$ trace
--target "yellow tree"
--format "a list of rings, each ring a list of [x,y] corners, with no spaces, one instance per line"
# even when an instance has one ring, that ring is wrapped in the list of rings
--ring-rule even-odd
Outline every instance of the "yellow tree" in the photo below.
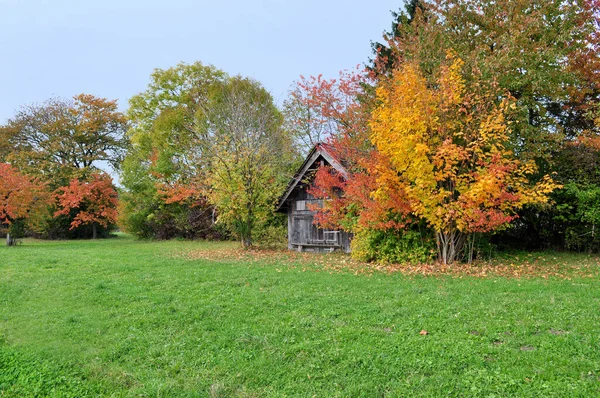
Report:
[[[509,146],[510,122],[508,118],[514,103],[508,95],[503,98],[493,84],[486,84],[473,72],[466,83],[463,61],[450,52],[433,85],[429,86],[416,65],[406,61],[389,79],[382,81],[377,90],[378,105],[373,112],[370,124],[372,141],[385,160],[373,165],[372,172],[377,176],[378,188],[373,194],[374,199],[383,201],[401,187],[415,215],[422,218],[435,230],[439,260],[444,263],[453,263],[461,253],[470,234],[477,232],[489,232],[503,227],[516,217],[515,211],[526,204],[547,202],[547,196],[556,186],[548,176],[538,177],[536,183],[529,182],[538,174],[535,163],[519,161]]]

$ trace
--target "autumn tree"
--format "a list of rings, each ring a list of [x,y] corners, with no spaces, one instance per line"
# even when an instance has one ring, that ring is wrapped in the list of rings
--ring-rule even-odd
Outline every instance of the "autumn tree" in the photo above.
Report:
[[[356,68],[355,70],[341,71],[338,78],[327,79],[322,76],[302,77],[296,84],[293,96],[299,107],[314,110],[317,126],[326,126],[327,135],[319,137],[329,144],[328,149],[347,169],[348,175],[344,178],[329,168],[317,171],[315,188],[311,193],[317,198],[328,199],[325,211],[319,211],[315,219],[322,227],[333,228],[342,228],[349,232],[355,232],[354,227],[358,219],[371,219],[369,211],[373,203],[369,198],[369,187],[373,187],[375,182],[365,171],[370,158],[374,156],[373,147],[369,140],[369,132],[368,123],[373,102],[372,80],[367,71]],[[296,123],[301,125],[305,122],[303,114],[285,113],[287,124]],[[338,193],[344,191],[344,196]]]
[[[67,184],[73,177],[84,177],[97,170],[98,162],[107,162],[118,169],[127,145],[125,134],[127,124],[125,116],[117,110],[117,102],[81,93],[69,100],[55,98],[47,101],[40,105],[29,105],[24,107],[0,129],[0,134],[9,148],[5,159],[23,172],[38,176],[51,183],[54,188]]]
[[[342,71],[338,78],[326,79],[320,76],[301,79],[296,85],[296,90],[303,94],[294,96],[305,109],[315,109],[321,120],[331,127],[330,132],[326,140],[329,152],[343,164],[347,172],[344,176],[329,167],[320,168],[317,172],[310,193],[314,196],[325,200],[324,207],[316,210],[315,222],[322,227],[332,229],[341,229],[353,234],[353,256],[367,260],[375,259],[370,255],[365,255],[359,247],[376,236],[395,236],[402,240],[415,231],[407,231],[414,225],[418,225],[410,215],[408,203],[401,192],[391,196],[385,201],[376,201],[371,194],[378,186],[377,178],[369,170],[370,166],[381,157],[370,141],[369,119],[375,102],[373,74],[367,70],[356,69],[349,71]],[[419,237],[411,243],[417,242],[416,252],[422,253],[430,251],[421,243],[426,240],[423,236],[427,231],[415,232]],[[378,247],[371,247],[369,251],[377,257],[381,252]],[[395,259],[408,257],[394,249]],[[419,255],[420,260],[429,256]]]
[[[406,12],[394,13],[394,23],[383,43],[374,43],[375,57],[370,67],[373,76],[383,86],[392,87],[393,77],[408,63],[424,81],[424,86],[435,93],[440,84],[440,71],[448,68],[446,57],[449,49],[464,62],[465,101],[478,101],[463,103],[465,110],[480,107],[483,114],[491,114],[492,109],[480,105],[486,101],[500,109],[508,135],[503,142],[503,150],[520,162],[521,167],[511,166],[514,173],[521,169],[522,184],[530,186],[557,167],[555,153],[576,136],[596,136],[598,132],[597,116],[598,90],[598,0],[580,0],[573,2],[561,0],[546,1],[530,0],[506,1],[478,0],[425,0],[409,2]],[[327,170],[317,172],[315,194],[331,198],[317,220],[353,230],[356,243],[362,238],[361,231],[375,230],[400,231],[403,224],[409,228],[418,219],[426,219],[411,202],[412,211],[407,211],[408,188],[414,190],[413,185],[395,177],[394,172],[382,174],[382,170],[394,170],[393,159],[378,146],[369,149],[375,142],[373,133],[361,134],[362,142],[350,145],[335,141],[332,145],[342,153],[357,153],[346,148],[366,147],[361,156],[342,156],[353,170],[345,180]],[[496,214],[504,217],[492,217],[491,208],[485,211],[489,224],[506,225],[505,221],[516,216],[515,211],[525,205],[521,204]],[[494,229],[475,228],[474,218],[463,231],[483,231]],[[370,131],[362,123],[357,131]],[[502,163],[508,161],[501,156],[496,161]],[[458,242],[467,239],[457,234]],[[462,110],[456,120],[466,115]],[[523,174],[525,166],[533,168]],[[442,202],[441,207],[452,207]],[[386,192],[380,190],[387,184]]]
[[[347,107],[351,107],[356,100],[354,93],[356,80],[352,81],[360,74],[346,72],[342,72],[339,79],[325,79],[322,75],[308,77],[300,76],[299,80],[295,82],[288,94],[288,98],[283,102],[284,127],[292,136],[297,146],[301,149],[305,156],[316,144],[335,139],[347,127],[342,125],[344,117],[340,117]]]
[[[93,233],[91,238],[96,239],[98,226],[107,227],[117,221],[117,212],[118,196],[110,176],[105,173],[94,173],[86,180],[72,179],[68,186],[59,188],[56,192],[56,198],[58,205],[58,209],[55,213],[55,216],[66,215],[72,215],[71,230],[82,225],[91,225]]]
[[[306,77],[302,76],[293,86],[288,98],[284,103],[284,110],[285,126],[299,145],[303,147],[304,152],[308,152],[316,143],[348,140],[348,149],[357,143],[359,151],[363,149],[366,135],[366,127],[369,114],[365,110],[370,102],[371,96],[368,89],[372,83],[366,71],[356,66],[356,69],[340,71],[338,78],[326,79],[322,75]]]
[[[35,178],[21,173],[9,164],[4,163],[0,163],[0,225],[8,226],[7,239],[7,245],[11,246],[16,243],[16,239],[22,237],[22,232],[25,222],[29,221],[32,227],[39,225],[46,214],[47,210],[49,196],[46,185]]]
[[[389,81],[384,80],[377,89],[378,106],[372,114],[371,139],[387,162],[373,166],[380,185],[373,196],[384,199],[397,192],[400,186],[410,202],[413,214],[426,220],[436,233],[439,260],[445,264],[454,262],[459,256],[468,235],[477,232],[490,232],[507,225],[515,216],[517,210],[526,204],[546,202],[548,195],[556,186],[548,176],[541,177],[537,183],[529,183],[538,171],[534,162],[520,161],[510,147],[510,125],[506,117],[515,107],[512,98],[508,95],[498,104],[496,100],[501,92],[495,89],[493,82],[482,81],[475,70],[466,85],[464,62],[450,52],[447,61],[442,65],[436,86],[429,87],[417,64],[407,62],[395,72]]]

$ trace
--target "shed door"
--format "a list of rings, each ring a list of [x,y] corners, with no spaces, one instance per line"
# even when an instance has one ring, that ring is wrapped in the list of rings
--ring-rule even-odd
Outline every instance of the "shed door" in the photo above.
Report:
[[[313,220],[313,215],[302,215],[300,216],[294,216],[292,226],[292,244],[306,244],[310,243],[311,232]]]

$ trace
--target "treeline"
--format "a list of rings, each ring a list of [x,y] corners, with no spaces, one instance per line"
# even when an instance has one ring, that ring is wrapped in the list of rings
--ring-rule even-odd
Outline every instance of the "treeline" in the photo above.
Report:
[[[27,231],[48,238],[89,237],[103,234],[115,224],[141,238],[237,238],[244,246],[286,238],[285,221],[274,213],[274,203],[310,147],[326,140],[349,172],[345,179],[325,167],[317,172],[311,194],[328,199],[316,219],[323,228],[341,229],[353,233],[353,255],[365,260],[390,261],[469,261],[505,248],[599,251],[598,224],[600,220],[600,21],[598,0],[519,0],[504,2],[485,0],[413,0],[393,16],[392,29],[384,34],[384,41],[372,43],[373,57],[364,70],[344,71],[335,79],[312,77],[297,80],[280,110],[260,83],[196,62],[153,72],[147,90],[131,98],[126,114],[119,113],[114,102],[86,95],[25,107],[0,130],[0,162],[4,162],[0,184],[0,221],[15,237]],[[109,163],[119,172],[121,188],[117,190],[100,168]]]
[[[284,220],[273,213],[273,205],[300,159],[291,137],[283,127],[283,118],[269,93],[256,81],[238,76],[229,76],[220,69],[198,63],[154,71],[147,90],[131,98],[127,114],[118,113],[116,102],[85,95],[76,96],[72,101],[52,99],[42,104],[25,107],[1,129],[0,171],[6,176],[0,180],[0,220],[9,236],[8,244],[26,234],[52,239],[77,238],[104,236],[117,224],[123,230],[141,238],[167,239],[172,238],[237,238],[246,247],[257,239],[262,242],[284,241]],[[117,190],[108,174],[100,169],[108,165],[119,173],[122,187]]]

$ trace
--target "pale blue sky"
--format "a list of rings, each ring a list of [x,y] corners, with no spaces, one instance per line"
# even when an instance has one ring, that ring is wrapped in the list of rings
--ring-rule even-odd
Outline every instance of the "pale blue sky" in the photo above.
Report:
[[[285,98],[288,88],[299,75],[321,74],[334,78],[338,71],[366,62],[370,55],[370,41],[380,39],[383,31],[389,29],[392,19],[390,12],[403,6],[402,0],[347,1],[341,0],[306,0],[302,1],[266,0],[247,1],[233,0],[210,1],[176,0],[167,1],[147,0],[0,0],[0,123],[4,123],[21,105],[42,101],[52,96],[70,97],[81,92],[118,100],[122,110],[126,110],[128,98],[146,88],[152,69],[170,67],[182,61],[190,63],[198,60],[222,69],[229,73],[253,77],[262,83],[280,103]]]

